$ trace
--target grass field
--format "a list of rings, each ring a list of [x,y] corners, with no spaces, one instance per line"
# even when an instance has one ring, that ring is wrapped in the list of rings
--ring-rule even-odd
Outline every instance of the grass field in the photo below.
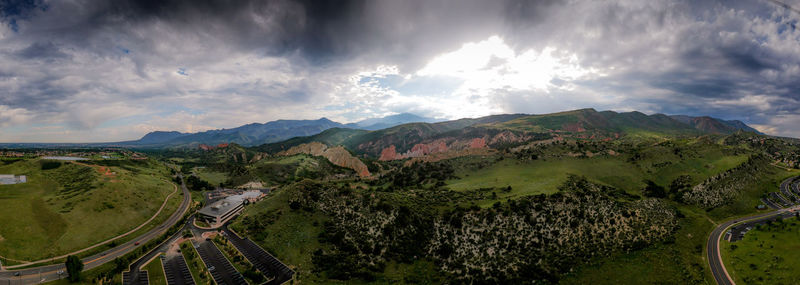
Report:
[[[9,217],[0,228],[0,255],[11,259],[34,260],[55,256],[81,249],[131,230],[150,218],[162,204],[166,196],[175,190],[165,177],[166,171],[156,164],[135,163],[109,167],[105,169],[66,163],[55,169],[41,170],[40,160],[32,159],[0,166],[0,173],[24,174],[28,176],[28,183],[0,186],[0,216]],[[177,205],[172,201],[165,211],[174,210]],[[83,177],[78,181],[70,181],[76,173]]]
[[[637,169],[633,169],[622,161],[612,158],[594,158],[590,159],[566,158],[557,160],[553,159],[530,161],[522,161],[514,159],[505,159],[493,165],[476,170],[466,169],[461,169],[455,173],[460,179],[449,180],[446,186],[455,191],[460,191],[481,188],[497,188],[511,186],[513,191],[506,193],[498,193],[500,198],[508,198],[539,194],[549,194],[557,192],[557,187],[563,183],[569,174],[583,175],[601,182],[627,190],[636,188],[636,185],[644,185],[641,181],[642,174]]]
[[[150,284],[155,285],[167,285],[166,278],[163,268],[162,262],[160,257],[157,257],[142,268],[147,271]]]
[[[747,233],[742,241],[732,242],[722,241],[720,246],[724,261],[729,273],[737,283],[744,284],[796,284],[800,277],[800,272],[796,269],[800,267],[800,221],[796,218],[792,218],[782,221],[755,228]]]
[[[488,166],[476,169],[474,168],[458,167],[455,174],[458,178],[447,181],[447,187],[456,191],[470,190],[480,188],[500,188],[511,186],[513,190],[509,192],[497,191],[498,198],[502,200],[521,196],[556,193],[558,186],[564,182],[570,174],[585,176],[591,180],[617,188],[637,195],[641,194],[640,190],[645,186],[644,179],[649,179],[666,188],[679,175],[690,175],[698,182],[707,177],[739,165],[747,159],[747,155],[727,156],[712,151],[701,157],[681,160],[657,167],[663,158],[655,155],[640,162],[634,163],[627,161],[625,157],[603,156],[588,158],[565,157],[556,159],[552,158],[529,161],[507,158]],[[452,160],[455,165],[468,163],[477,158],[460,158]]]
[[[226,173],[213,171],[207,168],[201,167],[196,167],[194,170],[196,175],[203,180],[208,182],[214,186],[218,186],[226,181],[228,177]]]

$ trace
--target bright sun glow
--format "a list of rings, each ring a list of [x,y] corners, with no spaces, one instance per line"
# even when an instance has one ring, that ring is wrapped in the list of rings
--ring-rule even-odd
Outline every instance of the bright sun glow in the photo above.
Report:
[[[518,54],[498,36],[493,36],[481,42],[465,44],[458,50],[438,56],[417,72],[416,76],[448,76],[463,79],[465,83],[461,91],[474,93],[494,89],[504,89],[512,91],[525,90],[535,90],[548,92],[552,88],[570,89],[569,85],[556,85],[551,83],[555,79],[566,81],[574,80],[597,72],[593,70],[582,68],[576,55],[565,52],[552,47],[545,48],[540,52],[533,50],[528,50]]]

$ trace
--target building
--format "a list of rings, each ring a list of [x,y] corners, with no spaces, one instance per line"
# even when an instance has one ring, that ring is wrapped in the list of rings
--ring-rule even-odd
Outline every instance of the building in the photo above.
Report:
[[[242,212],[245,204],[253,203],[263,198],[266,194],[264,190],[258,190],[240,191],[239,189],[238,194],[225,197],[220,200],[214,202],[198,211],[197,219],[204,221],[215,227],[221,225]]]
[[[242,212],[245,200],[237,195],[238,196],[231,196],[221,200],[214,202],[198,211],[197,218],[206,222],[212,225],[218,225],[223,223]]]
[[[16,176],[12,174],[0,174],[0,184],[2,184],[6,185],[11,184],[26,183],[28,178],[24,175],[22,175]]]

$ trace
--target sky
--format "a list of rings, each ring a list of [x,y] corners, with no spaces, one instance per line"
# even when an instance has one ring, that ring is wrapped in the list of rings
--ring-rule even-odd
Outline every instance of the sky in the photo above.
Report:
[[[800,137],[800,11],[800,0],[640,1],[415,0],[311,1],[284,0],[264,1],[212,1],[0,0],[0,142],[104,142],[136,139],[155,129],[195,132],[279,119],[316,119],[324,117],[344,123],[405,112],[444,120],[504,113],[540,114],[581,108],[719,117],[740,120],[770,135]]]

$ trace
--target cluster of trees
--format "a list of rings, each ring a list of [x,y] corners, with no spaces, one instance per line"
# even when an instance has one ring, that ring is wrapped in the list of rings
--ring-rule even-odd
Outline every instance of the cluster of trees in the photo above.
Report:
[[[708,178],[701,183],[689,189],[684,187],[679,201],[689,204],[693,204],[708,209],[719,207],[733,200],[751,183],[755,182],[760,177],[771,170],[770,160],[764,155],[757,154],[750,157],[747,161],[736,167]]]
[[[625,195],[623,191],[594,184],[581,177],[571,177],[561,188],[562,192],[551,195],[538,195],[496,204],[490,208],[472,207],[468,208],[456,207],[443,212],[432,210],[440,201],[421,202],[417,201],[441,195],[417,195],[412,199],[396,193],[378,192],[365,192],[335,185],[304,181],[290,187],[289,207],[295,211],[319,211],[331,218],[323,224],[323,231],[318,238],[325,246],[313,253],[312,258],[315,270],[330,278],[341,279],[359,278],[367,280],[374,278],[374,273],[383,271],[387,261],[408,262],[422,258],[432,260],[457,283],[466,282],[514,283],[524,280],[557,281],[559,276],[586,259],[598,256],[607,256],[617,251],[641,248],[671,235],[677,225],[676,212],[659,199],[637,199]],[[464,201],[447,201],[446,204],[470,202],[469,196],[462,196]]]
[[[200,191],[211,190],[215,189],[215,186],[208,182],[194,175],[191,175],[186,178],[186,184],[189,189],[195,191]]]
[[[485,282],[502,284],[528,282],[534,280],[556,283],[562,275],[578,264],[595,257],[608,256],[618,251],[638,249],[665,238],[672,234],[677,226],[676,212],[659,199],[646,199],[623,202],[607,194],[615,190],[593,184],[582,178],[573,176],[561,187],[563,192],[552,195],[538,195],[496,204],[490,209],[457,209],[444,215],[435,221],[434,235],[428,248],[430,254],[440,265],[442,270],[454,276],[458,281],[468,283]]]
[[[370,182],[373,185],[382,185],[387,184],[393,187],[403,188],[416,187],[420,187],[426,184],[437,183],[441,186],[446,180],[454,177],[454,168],[447,162],[442,161],[433,163],[425,162],[418,162],[408,166],[404,166],[394,171],[392,171],[380,177],[380,179]]]

